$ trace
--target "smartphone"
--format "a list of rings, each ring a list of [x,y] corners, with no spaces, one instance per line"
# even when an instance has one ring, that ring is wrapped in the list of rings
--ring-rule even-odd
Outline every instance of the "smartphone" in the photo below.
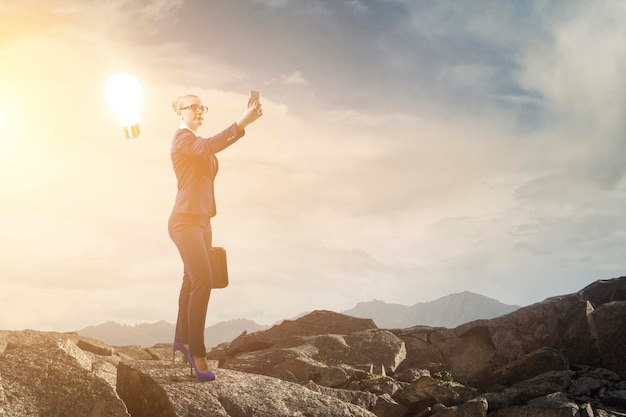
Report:
[[[250,90],[249,95],[250,99],[253,100],[259,100],[259,91],[257,90]]]

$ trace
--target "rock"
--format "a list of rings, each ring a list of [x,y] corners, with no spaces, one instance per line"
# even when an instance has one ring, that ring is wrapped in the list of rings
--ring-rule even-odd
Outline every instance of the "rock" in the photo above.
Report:
[[[569,386],[570,386],[574,372],[567,370],[562,371],[549,371],[514,385],[514,387],[527,388],[542,388],[548,391],[557,392],[566,391]]]
[[[556,393],[529,401],[526,405],[497,410],[489,414],[490,417],[579,417],[579,406],[570,400],[562,393]]]
[[[8,409],[9,405],[3,386],[2,376],[0,373],[0,417],[9,417],[8,413]]]
[[[620,376],[614,372],[609,369],[603,368],[592,368],[586,370],[584,375],[594,378],[608,381],[609,382],[616,383],[620,382]]]
[[[570,386],[567,391],[571,396],[578,397],[591,397],[603,387],[606,388],[607,386],[607,382],[603,380],[595,378],[585,376],[580,378],[575,379]]]
[[[392,397],[398,402],[407,406],[411,412],[415,413],[439,403],[445,406],[451,406],[460,404],[476,396],[475,391],[462,385],[443,381],[428,377],[423,377],[408,385],[404,386]]]
[[[372,364],[381,368],[381,374],[386,374],[386,370],[393,373],[406,358],[406,348],[404,342],[388,330],[369,330],[351,333],[343,337],[348,347],[337,352],[327,352],[329,358],[344,364],[355,367],[361,364]]]
[[[626,411],[626,390],[618,390],[616,391],[608,391],[601,400],[606,405],[618,408],[618,409]]]
[[[618,413],[601,409],[596,409],[595,412],[595,417],[611,417],[626,416],[626,414],[622,413]]]
[[[458,408],[461,410],[460,417],[486,417],[488,409],[488,405],[487,400],[483,397],[478,397],[468,401]]]
[[[499,385],[509,386],[531,378],[549,371],[560,371],[569,369],[569,363],[567,358],[557,350],[550,348],[540,348],[514,361],[495,371],[492,375],[492,381]]]
[[[452,407],[444,407],[440,409],[431,414],[431,417],[456,417],[458,416],[457,412],[457,408],[456,406]]]
[[[338,367],[329,367],[307,355],[306,351],[295,348],[272,348],[267,350],[243,353],[222,364],[222,368],[276,377],[283,375],[289,375],[294,377],[296,381],[303,382],[310,380],[329,387],[337,387],[347,382],[350,378],[345,371]]]
[[[116,386],[117,374],[117,366],[103,360],[98,360],[93,362],[92,363],[92,372],[97,376],[101,378],[107,382],[114,390]]]
[[[570,352],[566,357],[573,363],[597,364],[597,354],[587,319],[589,303],[580,300],[575,296],[555,297],[488,321],[483,320],[466,324],[456,328],[457,339],[445,340],[441,346],[445,361],[457,380],[481,388],[486,388],[485,383],[489,381],[492,372],[538,349],[547,348]]]
[[[489,412],[504,408],[508,408],[522,404],[530,400],[565,390],[571,384],[572,371],[550,371],[526,381],[523,381],[511,387],[509,387],[499,392],[491,392],[483,394],[488,403]]]
[[[244,332],[230,343],[222,344],[208,353],[208,358],[225,361],[239,354],[267,349],[282,341],[299,336],[346,335],[356,332],[377,328],[372,319],[362,319],[324,310],[314,312],[295,320],[286,320],[270,329],[249,334]]]
[[[585,403],[580,405],[579,404],[579,409],[580,417],[595,417],[595,413],[594,413],[593,409],[589,403]]]
[[[0,358],[0,374],[2,378],[2,388],[5,393],[7,416],[43,416],[92,417],[105,416],[110,417],[119,416],[129,417],[124,404],[117,395],[110,385],[90,371],[91,364],[87,362],[86,355],[72,340],[53,340],[54,336],[39,335],[31,340],[44,340],[31,346],[22,345],[7,351]]]
[[[406,386],[408,384],[399,382],[390,377],[382,377],[371,375],[365,378],[351,381],[346,388],[351,390],[364,391],[376,394],[380,396],[387,395],[393,396],[402,386]]]
[[[102,342],[92,339],[84,339],[82,338],[77,341],[77,346],[84,351],[90,352],[102,356],[112,356],[114,352],[113,348],[107,345]]]
[[[371,410],[377,403],[379,397],[373,393],[361,391],[337,389],[316,385],[313,381],[310,381],[304,385],[307,388],[319,393],[327,395],[358,406],[367,410]],[[381,416],[376,413],[379,417]]]
[[[608,368],[626,378],[626,319],[626,301],[615,301],[601,305],[593,312],[592,316],[599,344],[600,358],[603,367]]]
[[[365,330],[377,329],[377,327],[371,319],[361,319],[330,311],[322,310],[317,310],[298,319],[294,320],[285,320],[280,324],[262,332],[265,340],[279,340],[294,336],[310,336],[332,334],[345,335]]]
[[[469,401],[460,406],[456,406],[441,408],[431,415],[431,417],[486,417],[488,408],[486,398],[479,397]]]
[[[444,357],[438,346],[444,340],[455,337],[453,330],[441,328],[436,328],[425,326],[417,326],[407,329],[396,329],[390,330],[404,342],[407,353],[405,361],[398,367],[398,372],[409,369],[430,369],[429,364],[440,363],[444,362]]]
[[[581,298],[590,301],[595,309],[605,304],[617,301],[626,301],[626,277],[620,277],[606,280],[598,280],[589,285],[578,292]]]
[[[223,369],[216,370],[216,381],[205,383],[198,383],[185,373],[182,366],[176,366],[160,361],[134,361],[130,363],[121,362],[118,368],[118,376],[117,391],[126,404],[133,417],[176,416],[246,417],[255,416],[289,417],[298,416],[321,417],[376,417],[372,413],[360,407],[311,390],[299,385],[264,376]]]
[[[338,388],[343,387],[349,380],[363,378],[368,375],[359,368],[376,364],[392,371],[396,369],[406,355],[405,344],[390,331],[378,330],[362,331],[347,335],[292,336],[282,340],[275,338],[272,346],[265,349],[239,353],[222,362],[221,368],[272,376],[281,375],[288,371],[300,382],[312,380],[321,385]]]
[[[119,346],[116,350],[116,354],[121,358],[125,360],[153,360],[157,358],[152,355],[149,350],[138,345],[130,345],[128,346]]]
[[[408,382],[408,383],[413,382],[423,376],[431,376],[430,370],[422,369],[409,368],[405,368],[395,373],[394,377],[397,381]]]
[[[388,394],[383,394],[377,398],[377,400],[374,406],[371,410],[377,417],[404,417],[409,410],[403,405],[398,403]]]

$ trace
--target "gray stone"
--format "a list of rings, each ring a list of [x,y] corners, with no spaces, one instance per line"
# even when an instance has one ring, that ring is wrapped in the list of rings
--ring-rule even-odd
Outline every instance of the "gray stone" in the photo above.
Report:
[[[569,363],[567,358],[557,350],[545,347],[536,350],[508,364],[493,372],[491,376],[493,382],[499,385],[509,386],[519,382],[524,381],[549,371],[561,371],[569,369]]]
[[[330,396],[318,393],[299,385],[264,376],[223,369],[216,369],[216,381],[200,383],[189,377],[181,366],[176,366],[160,361],[134,361],[130,363],[119,363],[117,389],[133,417],[207,416],[216,417],[295,417],[376,417],[372,413],[362,408]]]
[[[317,385],[312,381],[310,381],[304,385],[307,388],[319,393],[327,395],[358,406],[367,410],[371,410],[377,402],[379,397],[373,393],[361,391],[338,389]]]
[[[577,417],[580,415],[578,405],[570,400],[562,393],[555,393],[529,401],[526,405],[507,408],[497,410],[489,414],[490,417]]]
[[[617,412],[603,409],[599,408],[594,411],[595,417],[622,417],[626,416],[626,413]]]
[[[430,417],[486,417],[488,408],[487,401],[484,397],[478,397],[468,401],[460,406],[444,407],[446,408],[438,407],[433,407],[437,409]]]
[[[464,417],[486,417],[488,409],[488,403],[485,397],[477,397],[466,402],[459,407],[459,416]]]
[[[45,341],[31,346],[21,345],[4,353],[0,358],[0,373],[9,416],[63,416],[70,417],[129,416],[124,405],[111,386],[91,372],[91,364],[86,354],[71,340],[53,340],[54,336],[34,338]]]
[[[157,359],[151,354],[149,350],[138,345],[131,345],[127,346],[120,346],[116,347],[116,355],[125,360],[152,360]]]
[[[579,409],[580,417],[595,417],[592,406],[588,403],[584,403],[584,404],[579,405]]]
[[[423,376],[431,376],[430,370],[425,369],[405,368],[400,371],[394,373],[393,377],[398,381],[406,382],[411,383],[409,382],[414,382]]]
[[[367,377],[350,382],[346,388],[353,390],[370,392],[381,396],[386,394],[393,397],[397,391],[408,384],[406,383],[399,382],[390,377],[386,377],[370,375]]]
[[[489,392],[482,395],[487,399],[490,411],[517,406],[536,398],[542,397],[565,390],[570,383],[573,371],[551,371],[526,381],[523,381],[513,386],[498,392]]]
[[[439,380],[429,377],[423,377],[408,385],[401,388],[393,397],[398,402],[407,406],[411,412],[418,412],[427,407],[431,407],[438,403],[442,404],[447,407],[460,404],[476,396],[475,390],[457,384]]]
[[[112,356],[114,352],[113,348],[97,340],[91,339],[81,338],[76,343],[78,347],[84,351],[90,352],[100,356]]]
[[[580,378],[574,379],[571,384],[567,391],[571,395],[577,397],[584,396],[591,397],[601,388],[607,386],[607,381],[595,378],[585,376]]]
[[[283,340],[274,339],[274,344],[269,348],[237,353],[221,363],[222,368],[270,376],[275,376],[290,372],[300,382],[312,380],[319,384],[340,389],[350,380],[365,378],[367,374],[361,370],[364,364],[370,365],[377,364],[391,370],[395,370],[406,354],[404,343],[392,333],[386,330],[369,330],[346,335],[293,336]]]
[[[377,398],[375,405],[370,410],[378,417],[404,417],[408,411],[407,407],[403,405],[398,403],[388,394],[383,394]]]
[[[345,335],[364,330],[378,329],[372,319],[362,319],[324,310],[318,310],[295,320],[286,320],[270,329],[249,334],[244,332],[230,343],[222,344],[208,352],[209,358],[221,361],[225,361],[234,356],[243,353],[267,349],[283,341],[299,336],[341,335]]]
[[[626,377],[626,305],[626,301],[616,301],[602,305],[597,308],[592,315],[593,321],[597,335],[600,353],[599,354],[601,361],[603,367],[611,370],[622,376]]]
[[[609,406],[615,407],[623,411],[626,411],[626,390],[621,390],[617,391],[607,391],[602,399],[603,403]]]
[[[602,305],[616,301],[626,301],[626,276],[617,278],[602,280],[598,280],[587,286],[578,292],[579,296],[584,299],[589,300],[596,309]]]
[[[2,380],[2,376],[0,373],[0,417],[8,417],[9,415],[9,405],[5,393]]]

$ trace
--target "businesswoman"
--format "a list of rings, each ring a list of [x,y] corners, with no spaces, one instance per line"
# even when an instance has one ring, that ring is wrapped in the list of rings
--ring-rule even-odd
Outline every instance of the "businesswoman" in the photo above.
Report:
[[[175,203],[168,224],[168,231],[180,254],[184,265],[183,281],[179,296],[179,307],[173,349],[173,355],[180,351],[195,370],[196,378],[201,381],[210,381],[215,379],[214,373],[209,370],[206,358],[206,348],[204,342],[204,332],[207,309],[212,287],[212,274],[207,250],[212,246],[211,218],[216,214],[214,191],[214,180],[218,170],[218,161],[215,155],[244,136],[246,127],[262,116],[262,108],[259,100],[249,99],[243,113],[236,122],[214,136],[208,138],[198,137],[197,130],[202,124],[208,108],[202,105],[200,98],[194,95],[185,95],[176,99],[171,105],[179,118],[180,125],[174,134],[171,150],[171,157],[178,187]]]

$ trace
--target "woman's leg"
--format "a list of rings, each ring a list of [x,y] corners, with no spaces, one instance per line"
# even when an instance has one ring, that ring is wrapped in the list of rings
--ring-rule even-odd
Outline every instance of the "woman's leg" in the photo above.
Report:
[[[178,307],[178,313],[174,341],[184,344],[188,349],[189,345],[189,300],[191,289],[191,281],[188,273],[184,270],[183,280],[179,294]]]
[[[206,348],[204,342],[204,332],[208,303],[210,297],[212,277],[208,254],[207,241],[210,242],[210,223],[207,228],[208,220],[191,222],[183,216],[184,221],[174,221],[170,231],[171,236],[179,251],[185,267],[185,272],[179,298],[179,309],[176,338],[179,342],[184,343],[188,342],[191,355],[195,357],[206,357]],[[185,333],[187,333],[187,340],[185,340]]]

